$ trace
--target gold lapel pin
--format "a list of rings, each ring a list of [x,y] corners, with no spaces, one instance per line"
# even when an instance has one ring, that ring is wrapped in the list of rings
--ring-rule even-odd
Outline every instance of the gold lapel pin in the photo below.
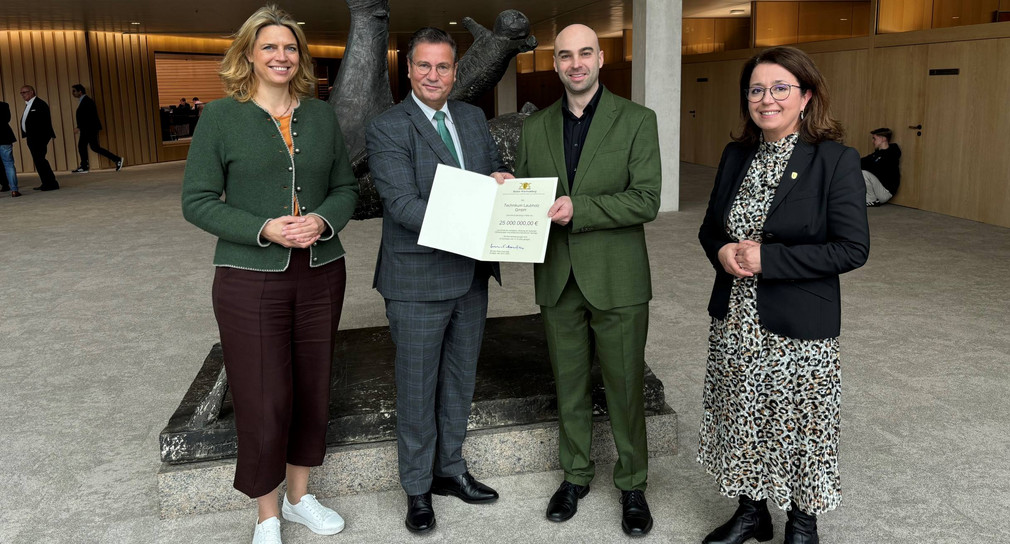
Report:
[[[791,175],[791,179],[797,179],[798,175],[797,172],[792,172]]]

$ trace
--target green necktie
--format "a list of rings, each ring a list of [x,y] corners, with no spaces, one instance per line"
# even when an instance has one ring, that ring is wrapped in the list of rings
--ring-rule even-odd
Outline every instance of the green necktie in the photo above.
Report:
[[[442,140],[458,164],[460,163],[458,155],[451,136],[445,123],[446,114],[442,111],[436,111],[434,117],[437,122],[437,130]]]

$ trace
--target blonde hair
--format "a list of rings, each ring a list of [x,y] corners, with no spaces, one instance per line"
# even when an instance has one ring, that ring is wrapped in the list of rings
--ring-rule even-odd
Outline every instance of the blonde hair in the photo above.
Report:
[[[305,35],[300,27],[290,15],[275,5],[266,5],[251,15],[233,36],[233,42],[225,54],[219,74],[224,84],[226,93],[240,102],[252,100],[256,90],[257,80],[252,64],[247,57],[252,55],[258,33],[263,27],[276,25],[285,27],[291,31],[295,38],[298,46],[299,61],[294,76],[290,82],[289,89],[292,95],[298,97],[313,96],[315,87],[314,71]]]

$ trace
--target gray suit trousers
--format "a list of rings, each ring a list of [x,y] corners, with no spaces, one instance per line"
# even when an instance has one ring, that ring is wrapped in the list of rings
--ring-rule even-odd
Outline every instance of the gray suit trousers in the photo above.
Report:
[[[488,281],[486,274],[477,274],[468,292],[457,298],[440,301],[405,301],[386,299],[386,311],[392,338],[396,346],[395,371],[397,402],[398,465],[401,484],[407,495],[420,495],[430,490],[433,475],[455,476],[468,471],[461,449],[465,437],[475,383],[476,368],[482,340],[487,309]]]

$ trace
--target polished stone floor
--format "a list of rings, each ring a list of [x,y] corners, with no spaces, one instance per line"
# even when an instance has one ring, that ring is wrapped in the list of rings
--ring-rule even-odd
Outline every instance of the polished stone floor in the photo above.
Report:
[[[33,192],[37,176],[22,175],[23,199],[0,198],[0,371],[0,482],[0,543],[231,543],[251,540],[254,509],[160,521],[155,475],[159,467],[158,437],[217,336],[210,305],[212,238],[184,222],[178,205],[182,162],[59,176],[63,190],[46,193]],[[841,462],[843,506],[819,520],[825,544],[998,542],[1010,538],[1010,379],[1006,368],[1010,359],[1010,296],[1003,286],[1010,263],[1010,230],[893,205],[869,210],[873,245],[868,265],[843,277],[843,420]],[[713,274],[695,238],[714,169],[682,164],[682,211],[665,213],[648,228],[654,290],[647,357],[681,421],[680,454],[652,460],[648,496],[657,523],[648,542],[695,543],[733,511],[733,502],[718,495],[715,485],[695,462],[708,322],[705,308]],[[475,506],[436,496],[437,531],[417,538],[403,529],[404,497],[397,491],[323,499],[346,517],[348,527],[338,536],[320,537],[301,527],[283,526],[285,543],[344,542],[612,542],[624,540],[609,466],[600,466],[595,484],[576,517],[563,525],[546,522],[542,512],[561,475],[555,472],[488,479],[503,495],[496,505]],[[382,299],[370,286],[380,230],[379,220],[352,222],[341,235],[348,249],[348,289],[342,329],[385,325]],[[505,286],[491,288],[491,316],[535,313],[530,265],[505,265]],[[778,534],[785,516],[774,511]]]

